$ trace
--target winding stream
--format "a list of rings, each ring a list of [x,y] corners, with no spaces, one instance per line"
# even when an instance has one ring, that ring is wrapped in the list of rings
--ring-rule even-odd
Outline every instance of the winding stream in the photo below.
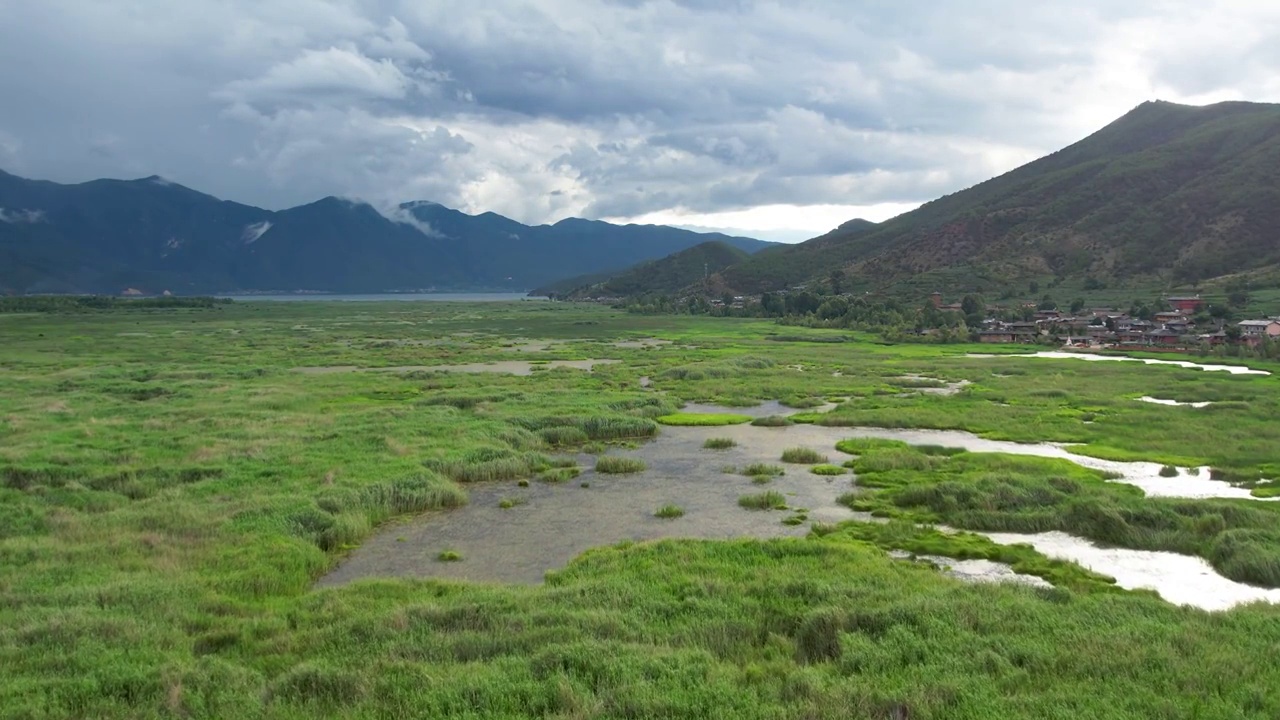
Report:
[[[1270,376],[1270,372],[1239,365],[1202,364],[1186,361],[1127,357],[1075,352],[1051,351],[1021,354],[990,354],[972,353],[965,356],[972,358],[1027,358],[1072,359],[1090,361],[1140,362],[1150,365],[1168,365],[1191,369],[1226,372],[1232,374]]]

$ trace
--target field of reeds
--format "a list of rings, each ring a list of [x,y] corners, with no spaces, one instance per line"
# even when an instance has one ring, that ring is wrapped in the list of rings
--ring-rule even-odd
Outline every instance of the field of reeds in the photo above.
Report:
[[[668,431],[656,422],[691,401],[741,407],[765,400],[848,397],[832,414],[797,418],[822,424],[965,429],[998,439],[1079,442],[1090,455],[1213,467],[1218,475],[1246,485],[1280,477],[1280,380],[1132,364],[965,357],[965,346],[890,346],[845,333],[840,342],[770,341],[778,326],[762,320],[634,316],[603,308],[550,304],[239,302],[201,307],[130,307],[0,315],[0,718],[621,717],[843,718],[1280,717],[1279,608],[1262,604],[1214,614],[1169,605],[1148,593],[1122,591],[1082,568],[966,535],[943,535],[914,525],[919,520],[975,530],[1062,530],[1124,547],[1167,549],[1203,556],[1229,578],[1280,586],[1276,507],[1249,501],[1154,500],[1065,462],[868,442],[843,445],[861,490],[846,502],[904,522],[816,527],[808,539],[636,542],[589,551],[536,587],[385,578],[317,591],[313,584],[381,526],[465,505],[475,483],[510,485],[511,517],[521,513],[518,483],[567,481],[590,469],[642,470],[612,451]],[[883,548],[997,560],[1051,579],[1056,589],[965,585],[918,564],[888,558]],[[618,359],[592,369],[535,369],[531,375],[432,371],[430,367],[510,360],[514,343],[556,339],[536,360]],[[914,375],[973,383],[953,396],[915,395],[898,379]],[[785,508],[786,496],[765,489],[743,498],[745,508]],[[1217,403],[1201,410],[1136,402],[1143,396]],[[673,342],[660,348],[617,347],[616,339],[654,336]],[[768,480],[784,468],[759,463],[738,472]],[[421,562],[469,563],[448,549]],[[646,506],[636,512],[673,518],[682,509]]]

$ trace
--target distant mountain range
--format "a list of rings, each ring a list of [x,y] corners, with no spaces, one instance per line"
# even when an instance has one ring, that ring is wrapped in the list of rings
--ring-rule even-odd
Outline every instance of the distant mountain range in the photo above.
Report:
[[[716,239],[750,253],[771,245],[763,241],[649,225],[625,225],[571,218],[552,225],[528,226],[493,213],[472,216],[431,202],[407,203],[384,213],[367,204],[331,197],[288,210],[272,211],[219,199],[154,176],[137,180],[99,180],[71,185],[25,179],[0,171],[0,293],[71,292],[120,293],[130,288],[154,295],[166,291],[177,294],[258,291],[378,292],[396,290],[528,290],[561,278],[624,268]]]
[[[1013,287],[1115,287],[1190,286],[1216,279],[1219,284],[1246,272],[1251,277],[1280,277],[1280,105],[1233,102],[1197,107],[1149,101],[1078,143],[989,181],[942,198],[879,225],[858,219],[804,243],[767,249],[730,266],[712,279],[715,289],[749,294],[828,280],[834,271],[840,270],[843,289],[922,297],[935,289],[951,295],[972,291],[990,293]]]

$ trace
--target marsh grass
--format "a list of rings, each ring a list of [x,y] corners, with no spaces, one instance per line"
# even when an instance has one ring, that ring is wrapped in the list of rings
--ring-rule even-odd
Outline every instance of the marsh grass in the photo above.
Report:
[[[786,463],[795,464],[807,464],[824,463],[828,460],[827,456],[810,448],[798,447],[784,450],[781,456],[781,461]]]
[[[685,413],[681,412],[662,416],[655,419],[659,424],[674,426],[723,426],[750,423],[752,418],[746,415],[719,413]]]
[[[554,484],[565,483],[578,477],[581,473],[581,469],[577,467],[566,467],[562,468],[555,468],[547,471],[538,476],[538,480],[545,483]]]
[[[785,475],[785,470],[780,466],[764,463],[753,463],[744,467],[739,470],[740,474],[753,477],[776,477]]]
[[[511,480],[527,477],[550,468],[551,463],[546,456],[536,453],[519,453],[508,449],[492,448],[480,448],[466,452],[456,459],[429,460],[425,465],[457,482],[466,483]]]
[[[644,461],[637,458],[608,455],[597,458],[594,469],[597,473],[608,474],[629,474],[643,472],[646,468]]]
[[[783,406],[798,409],[805,409],[818,407],[826,403],[823,399],[809,396],[795,396],[782,399],[780,402]]]
[[[675,519],[684,516],[685,512],[680,506],[672,504],[668,504],[660,507],[654,513],[655,517],[666,519]]]
[[[757,418],[751,421],[751,425],[758,427],[786,427],[794,424],[792,420],[786,417],[776,415]]]
[[[739,444],[734,440],[730,438],[709,438],[703,442],[703,449],[720,450],[727,450],[735,447]]]
[[[1163,465],[1159,471],[1159,476],[1168,478],[1177,477],[1179,473],[1177,467],[1170,465]]]
[[[837,476],[847,474],[849,470],[841,466],[826,464],[819,464],[810,468],[811,473],[822,476]]]
[[[964,429],[998,440],[1083,442],[1087,452],[1188,467],[1209,465],[1244,485],[1278,477],[1280,386],[1271,378],[1237,377],[1119,363],[964,358],[962,345],[884,344],[857,333],[844,345],[768,343],[774,320],[621,314],[611,308],[563,303],[234,303],[208,308],[145,307],[0,317],[0,715],[17,718],[377,717],[774,717],[965,718],[1280,717],[1280,672],[1274,664],[1276,607],[1259,605],[1211,614],[1071,577],[1029,548],[1013,548],[1024,571],[1043,563],[1057,590],[967,586],[926,568],[885,558],[881,544],[952,557],[995,550],[948,538],[881,538],[814,522],[806,539],[638,542],[590,550],[534,587],[381,578],[339,587],[314,587],[347,551],[396,519],[465,503],[466,490],[448,474],[510,476],[484,464],[515,461],[533,479],[555,470],[542,429],[571,426],[592,437],[583,450],[650,437],[677,399],[853,396],[822,424]],[[1060,464],[1042,465],[924,454],[887,465],[847,502],[905,520],[1075,530],[1135,546],[1168,547],[1206,557],[1227,574],[1264,580],[1276,546],[1274,509],[1249,501],[1165,501],[1141,497]],[[539,372],[536,377],[450,373],[301,373],[296,367],[485,363],[520,336],[594,344],[657,333],[678,338],[681,346],[627,356],[625,365]],[[899,398],[877,394],[889,376],[909,371],[977,382],[960,396]],[[1225,402],[1191,414],[1116,399],[1147,395]],[[635,388],[640,373],[658,378],[671,399]],[[843,369],[843,377],[787,369],[800,364]],[[457,549],[425,558],[462,562]],[[674,367],[693,368],[682,380],[663,376]],[[1082,426],[1084,413],[1097,413],[1106,423]]]
[[[766,492],[741,496],[738,501],[739,506],[751,510],[786,510],[786,501],[785,497],[782,493],[775,491],[766,491]]]

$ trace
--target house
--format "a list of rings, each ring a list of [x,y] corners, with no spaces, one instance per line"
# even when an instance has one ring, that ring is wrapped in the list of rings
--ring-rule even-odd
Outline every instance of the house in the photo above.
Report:
[[[1280,320],[1271,318],[1258,320],[1246,320],[1238,323],[1242,341],[1252,346],[1256,346],[1266,339],[1274,339],[1280,337]]]
[[[1165,329],[1151,331],[1146,335],[1152,345],[1170,347],[1182,344],[1182,335],[1176,332]]]
[[[1155,321],[1163,324],[1171,322],[1187,320],[1187,316],[1179,311],[1167,311],[1156,313],[1154,316]]]
[[[1194,314],[1205,304],[1198,294],[1194,296],[1177,296],[1165,298],[1167,303],[1178,311],[1188,315]]]
[[[1217,332],[1201,335],[1199,340],[1213,347],[1223,345],[1227,343],[1227,334],[1223,331],[1219,330]]]
[[[979,341],[983,343],[1013,343],[1018,341],[1018,337],[1013,331],[1006,329],[994,329],[990,330],[983,330],[978,333]]]

